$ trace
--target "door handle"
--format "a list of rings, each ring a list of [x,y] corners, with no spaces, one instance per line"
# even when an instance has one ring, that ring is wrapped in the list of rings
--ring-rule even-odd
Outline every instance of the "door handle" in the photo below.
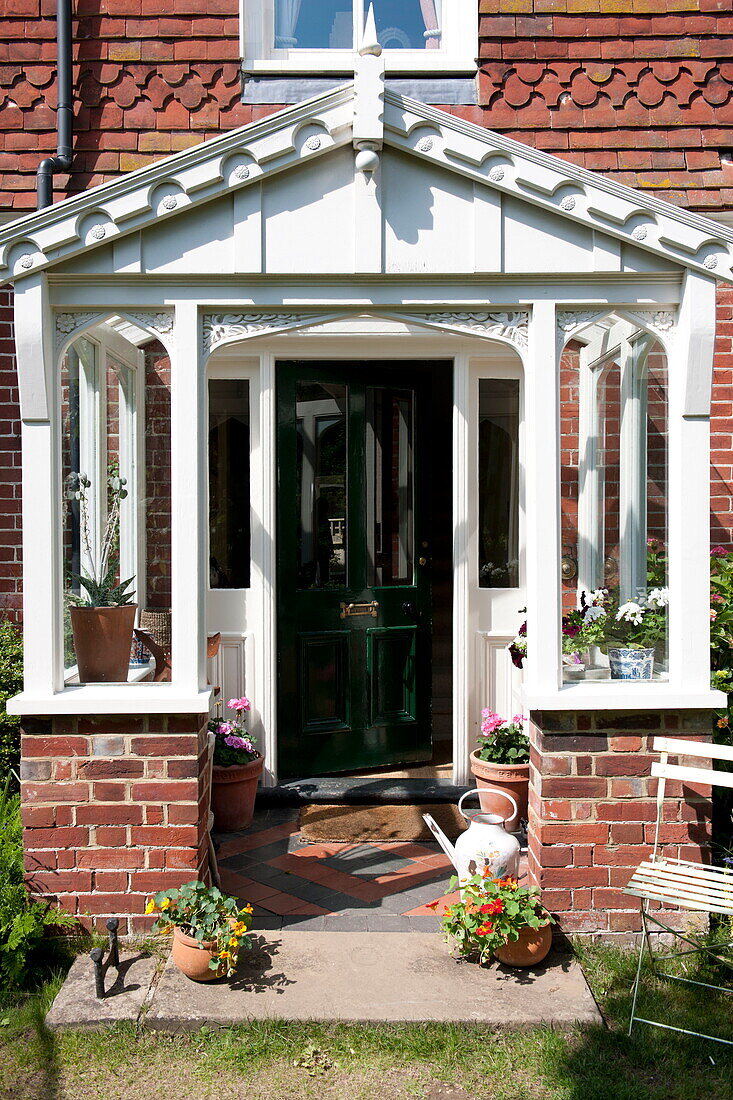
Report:
[[[407,601],[402,604],[402,610],[404,614],[412,617],[416,617],[416,608],[414,603]]]

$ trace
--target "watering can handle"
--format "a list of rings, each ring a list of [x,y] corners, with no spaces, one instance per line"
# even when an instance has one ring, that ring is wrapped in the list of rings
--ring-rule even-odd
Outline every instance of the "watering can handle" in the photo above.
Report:
[[[516,801],[507,792],[496,789],[488,788],[472,788],[464,793],[459,799],[457,806],[458,811],[468,820],[467,816],[462,809],[462,804],[465,798],[482,793],[491,793],[499,795],[509,801],[513,807],[512,814],[507,816],[504,820],[509,820],[517,815],[518,811],[518,807]]]

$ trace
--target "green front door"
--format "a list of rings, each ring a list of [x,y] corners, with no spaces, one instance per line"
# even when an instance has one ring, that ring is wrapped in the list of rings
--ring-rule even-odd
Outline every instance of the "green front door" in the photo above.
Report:
[[[300,361],[277,365],[278,435],[278,696],[279,772],[283,778],[305,777],[431,759],[431,580],[428,446],[429,376],[415,364],[358,362],[324,364]]]

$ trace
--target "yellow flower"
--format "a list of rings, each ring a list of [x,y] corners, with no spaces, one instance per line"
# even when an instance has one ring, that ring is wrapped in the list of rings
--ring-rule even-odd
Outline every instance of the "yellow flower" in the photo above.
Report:
[[[170,899],[166,897],[161,903],[161,911],[164,911],[170,907]]]
[[[253,909],[252,905],[248,904],[240,910],[240,913],[252,914],[253,913]]]
[[[232,954],[228,951],[224,950],[220,952],[219,953],[218,957],[223,960],[226,959],[230,959]]]
[[[170,934],[173,930],[174,925],[170,924],[166,924],[168,925],[162,926],[159,929],[162,934]]]
[[[232,933],[235,935],[240,936],[244,934],[247,930],[247,926],[245,922],[239,921],[234,924],[232,928]]]
[[[238,939],[234,936],[231,937],[229,941],[229,946],[231,947],[235,947],[235,949],[238,945]]]
[[[145,914],[148,915],[154,912],[155,908],[155,903],[152,897],[147,902],[145,910]]]

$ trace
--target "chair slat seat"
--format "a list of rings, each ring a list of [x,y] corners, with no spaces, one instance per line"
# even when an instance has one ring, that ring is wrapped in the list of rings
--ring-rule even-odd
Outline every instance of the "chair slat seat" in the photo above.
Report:
[[[725,868],[709,867],[683,860],[658,858],[639,864],[624,892],[637,897],[697,911],[714,912],[733,915],[733,873]]]

